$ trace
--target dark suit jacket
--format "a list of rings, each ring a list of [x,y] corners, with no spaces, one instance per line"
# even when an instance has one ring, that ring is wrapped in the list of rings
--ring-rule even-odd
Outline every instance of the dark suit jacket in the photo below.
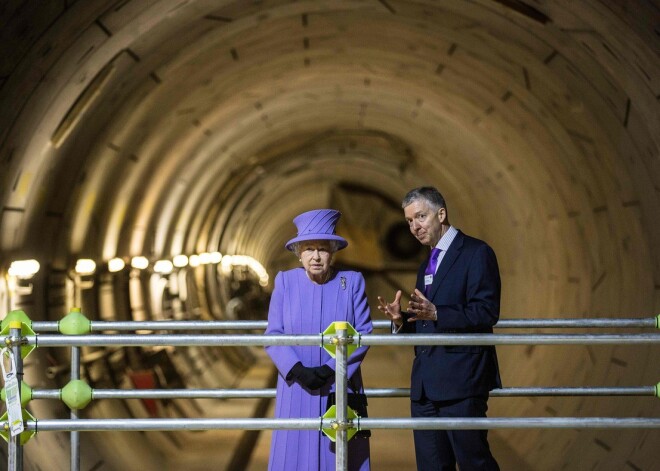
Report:
[[[485,242],[466,235],[459,231],[444,257],[435,275],[428,298],[437,308],[437,321],[417,321],[413,323],[404,322],[402,333],[438,334],[447,333],[493,333],[492,328],[499,318],[501,282],[495,253]],[[411,378],[411,399],[419,400],[423,393],[430,400],[441,401],[485,395],[492,389],[501,387],[497,358],[494,346],[416,346]],[[424,261],[418,273],[416,287],[423,292],[424,271],[428,261]]]

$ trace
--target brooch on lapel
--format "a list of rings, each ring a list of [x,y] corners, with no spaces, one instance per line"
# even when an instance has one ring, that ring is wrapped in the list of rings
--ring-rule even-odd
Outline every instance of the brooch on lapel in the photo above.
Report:
[[[340,279],[340,285],[342,290],[345,290],[346,288],[346,278],[343,276],[341,276]]]

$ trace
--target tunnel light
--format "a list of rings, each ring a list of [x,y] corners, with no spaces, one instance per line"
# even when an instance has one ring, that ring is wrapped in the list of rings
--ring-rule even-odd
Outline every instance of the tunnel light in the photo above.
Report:
[[[173,264],[171,261],[167,260],[158,260],[154,265],[154,272],[161,274],[170,274],[173,270]]]
[[[185,255],[176,255],[173,259],[173,266],[178,268],[182,268],[188,265],[189,261],[188,257]]]
[[[211,254],[207,252],[202,252],[204,253],[199,254],[199,259],[201,264],[208,264],[212,263],[211,260]]]
[[[222,259],[220,264],[220,268],[223,274],[227,275],[231,273],[233,266],[232,259],[233,261],[233,256],[227,255],[225,255]]]
[[[28,260],[21,260],[12,262],[8,270],[8,274],[11,276],[14,276],[21,279],[29,279],[33,277],[39,271],[40,267],[39,262],[33,259]]]
[[[124,269],[125,267],[125,263],[123,259],[119,258],[114,258],[108,261],[108,270],[113,273],[118,272]]]
[[[196,267],[200,265],[200,257],[197,255],[191,255],[189,258],[189,265],[192,267]]]
[[[220,263],[221,259],[222,259],[222,255],[221,253],[216,251],[217,252],[211,252],[210,255],[210,263],[214,263],[215,264]]]
[[[92,275],[96,270],[96,264],[94,260],[88,259],[78,259],[75,268],[75,272],[80,275]]]
[[[222,259],[220,266],[221,271],[225,274],[229,274],[234,266],[246,266],[256,274],[259,279],[259,284],[262,286],[267,286],[269,279],[269,277],[266,270],[260,262],[250,256],[242,255],[232,255],[234,256],[224,255]]]
[[[136,269],[145,269],[149,266],[149,262],[147,258],[143,256],[136,256],[131,259],[131,266]]]

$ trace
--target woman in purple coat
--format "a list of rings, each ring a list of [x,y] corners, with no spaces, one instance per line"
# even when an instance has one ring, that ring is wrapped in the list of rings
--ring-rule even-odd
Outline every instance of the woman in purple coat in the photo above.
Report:
[[[335,270],[331,264],[334,253],[349,245],[345,239],[335,234],[335,226],[340,216],[339,211],[323,209],[305,212],[293,219],[299,234],[285,245],[298,256],[303,267],[277,273],[269,309],[267,334],[317,334],[324,331],[333,321],[348,321],[359,333],[367,334],[373,330],[366,297],[364,277],[358,272]],[[334,373],[335,361],[324,349],[314,346],[271,346],[265,348],[279,371],[277,387],[275,418],[319,418],[326,412],[328,394],[334,390]],[[322,432],[315,430],[277,430],[273,432],[268,469],[273,471],[318,470],[335,470],[335,446]],[[369,470],[369,439],[356,436],[348,444],[348,470]],[[359,347],[348,359],[349,392],[363,392],[362,380],[359,366],[367,351],[367,347]]]

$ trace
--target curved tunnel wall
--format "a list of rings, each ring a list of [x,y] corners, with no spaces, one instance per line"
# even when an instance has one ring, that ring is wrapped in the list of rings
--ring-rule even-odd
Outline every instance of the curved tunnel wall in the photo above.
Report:
[[[530,3],[493,0],[433,2],[415,1],[300,2],[134,1],[90,1],[40,8],[8,2],[1,12],[4,60],[0,74],[2,199],[0,242],[3,268],[16,258],[36,258],[46,267],[34,285],[50,294],[18,300],[34,318],[55,318],[65,312],[66,275],[77,257],[106,260],[143,254],[151,259],[210,251],[254,256],[273,274],[293,262],[281,248],[292,232],[292,216],[311,207],[334,206],[343,211],[342,227],[353,244],[341,261],[372,272],[370,297],[387,288],[377,276],[392,265],[381,245],[383,233],[400,218],[399,199],[410,186],[436,184],[447,197],[451,221],[466,232],[487,240],[497,252],[504,284],[502,317],[638,316],[656,313],[659,303],[660,227],[655,221],[659,209],[658,8],[650,2],[629,2],[626,8],[594,1]],[[499,353],[507,385],[654,384],[658,381],[657,349],[620,347],[550,349],[510,347]],[[650,432],[589,432],[513,431],[497,432],[536,469],[554,469],[578,461],[589,467],[629,462],[643,470],[652,460]],[[492,402],[492,415],[602,415],[658,415],[649,401],[526,400]],[[194,310],[222,316],[228,292],[211,269],[189,274],[201,283]],[[151,315],[149,280],[142,274],[128,297],[118,294],[125,316]],[[103,311],[93,299],[87,312]]]

